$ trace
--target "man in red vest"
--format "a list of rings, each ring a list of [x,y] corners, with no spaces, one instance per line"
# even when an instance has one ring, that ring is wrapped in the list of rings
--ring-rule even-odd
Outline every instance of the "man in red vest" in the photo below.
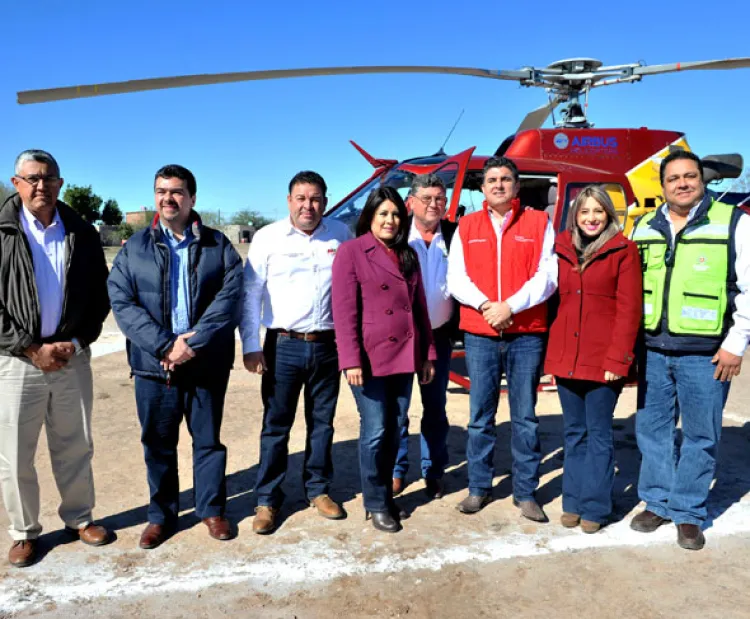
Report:
[[[511,423],[512,478],[514,502],[526,518],[544,523],[548,520],[535,498],[541,454],[535,410],[546,333],[548,328],[546,302],[557,287],[557,259],[553,251],[554,231],[546,213],[522,207],[517,197],[520,185],[517,167],[511,160],[503,157],[492,157],[485,162],[482,188],[485,198],[482,210],[462,217],[451,245],[447,278],[450,292],[460,303],[460,327],[465,333],[466,363],[471,384],[467,450],[469,494],[457,507],[462,513],[477,513],[490,502],[494,475],[493,456],[496,440],[495,423],[502,373],[507,376]]]

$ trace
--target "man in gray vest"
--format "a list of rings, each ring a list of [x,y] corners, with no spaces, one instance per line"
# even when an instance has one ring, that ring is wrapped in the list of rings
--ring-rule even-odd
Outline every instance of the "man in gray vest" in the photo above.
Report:
[[[685,549],[700,550],[706,542],[701,529],[707,515],[706,503],[715,468],[724,407],[732,378],[739,374],[750,331],[750,217],[735,207],[715,201],[706,191],[701,160],[691,152],[675,151],[661,162],[660,177],[666,204],[640,218],[631,234],[641,253],[644,287],[645,354],[639,365],[639,404],[636,420],[637,441],[642,457],[638,491],[647,508],[633,519],[630,527],[639,532],[652,532],[670,520],[676,524],[678,544]],[[682,439],[676,442],[676,422],[682,416]]]

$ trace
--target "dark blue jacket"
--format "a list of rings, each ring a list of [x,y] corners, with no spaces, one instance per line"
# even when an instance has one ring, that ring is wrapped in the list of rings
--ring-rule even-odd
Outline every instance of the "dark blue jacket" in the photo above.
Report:
[[[157,217],[150,226],[134,234],[116,257],[108,281],[109,296],[116,322],[127,339],[128,360],[133,375],[166,379],[166,374],[159,363],[178,336],[172,332],[170,286],[170,251]],[[225,378],[233,365],[235,350],[235,331],[240,319],[242,303],[242,261],[229,240],[218,231],[203,225],[195,213],[190,222],[194,238],[189,245],[190,297],[190,328],[197,333],[186,341],[196,354],[195,358],[177,367],[174,378]]]

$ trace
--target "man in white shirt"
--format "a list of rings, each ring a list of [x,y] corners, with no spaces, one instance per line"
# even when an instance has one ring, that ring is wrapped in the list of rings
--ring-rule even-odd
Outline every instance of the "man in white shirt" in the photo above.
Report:
[[[633,530],[649,533],[670,521],[676,524],[678,544],[684,549],[700,550],[706,542],[701,529],[707,517],[706,503],[715,470],[722,425],[722,417],[731,379],[739,374],[750,335],[750,219],[741,209],[714,200],[706,191],[702,163],[694,153],[677,150],[664,158],[659,171],[666,204],[638,219],[631,235],[641,254],[644,288],[645,355],[639,361],[639,399],[636,420],[637,442],[642,455],[638,492],[647,507],[630,522]],[[675,441],[679,417],[683,426],[678,448]]]
[[[244,365],[248,371],[261,374],[264,415],[255,493],[258,503],[252,529],[257,533],[266,534],[275,530],[278,512],[284,497],[281,487],[286,474],[289,436],[294,419],[300,392],[304,389],[307,436],[303,475],[307,498],[322,516],[331,519],[345,518],[344,510],[328,496],[333,470],[332,462],[333,422],[339,390],[340,380],[331,305],[331,267],[338,248],[343,242],[352,238],[350,228],[337,220],[321,218],[327,205],[325,180],[316,172],[304,171],[294,176],[289,185],[288,205],[289,217],[262,228],[253,237],[245,269],[245,294],[241,329]],[[265,343],[260,343],[260,325],[266,328]]]
[[[482,188],[485,198],[482,210],[461,218],[449,255],[448,284],[450,292],[460,303],[460,326],[464,333],[467,368],[471,382],[467,453],[470,495],[459,504],[458,509],[464,513],[477,513],[490,501],[494,475],[495,423],[502,373],[507,377],[511,424],[512,478],[514,501],[525,518],[544,523],[548,519],[535,499],[541,455],[535,406],[543,359],[544,342],[548,327],[546,302],[557,287],[557,259],[553,251],[554,232],[546,212],[523,208],[517,197],[520,185],[517,167],[511,160],[503,157],[492,157],[485,162]]]
[[[444,491],[442,479],[448,460],[446,440],[449,428],[446,412],[446,396],[452,351],[451,337],[457,326],[452,318],[457,317],[456,304],[449,292],[447,282],[448,248],[457,224],[443,219],[447,202],[445,185],[440,177],[435,174],[415,176],[407,201],[411,214],[409,244],[418,255],[437,355],[435,366],[435,377],[429,384],[420,384],[423,411],[421,423],[421,473],[425,481],[425,490],[430,498],[442,498]],[[408,469],[408,441],[409,419],[406,415],[400,421],[400,443],[393,475],[393,491],[396,496],[403,490]]]

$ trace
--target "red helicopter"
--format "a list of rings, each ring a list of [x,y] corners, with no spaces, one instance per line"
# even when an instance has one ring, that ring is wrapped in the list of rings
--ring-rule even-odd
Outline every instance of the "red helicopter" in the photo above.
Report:
[[[182,76],[18,92],[18,103],[24,104],[190,86],[257,80],[332,75],[403,73],[451,74],[517,82],[524,86],[545,88],[549,103],[527,114],[515,133],[502,142],[494,154],[509,157],[517,164],[520,174],[520,200],[525,206],[547,211],[558,231],[564,226],[568,207],[581,189],[591,183],[602,184],[612,198],[627,234],[635,219],[663,201],[658,171],[660,160],[673,149],[689,149],[684,133],[644,128],[628,129],[595,128],[587,119],[588,94],[592,88],[639,81],[645,76],[691,70],[720,70],[750,68],[750,57],[729,59],[652,65],[637,63],[609,66],[596,59],[577,58],[558,61],[544,68],[526,67],[516,70],[492,70],[473,68],[422,66],[373,66],[296,69]],[[482,206],[482,168],[488,156],[474,154],[474,146],[450,157],[441,150],[434,155],[401,161],[375,158],[353,142],[355,147],[375,169],[371,176],[328,211],[328,215],[354,225],[370,191],[380,185],[393,186],[405,196],[415,175],[431,172],[438,174],[446,184],[449,200],[446,217],[454,221]],[[711,182],[740,177],[743,169],[743,158],[736,154],[703,157],[705,182]],[[731,194],[728,201],[750,206],[750,195]],[[452,373],[451,380],[466,388],[470,386],[462,374]],[[551,114],[554,128],[541,129]]]

